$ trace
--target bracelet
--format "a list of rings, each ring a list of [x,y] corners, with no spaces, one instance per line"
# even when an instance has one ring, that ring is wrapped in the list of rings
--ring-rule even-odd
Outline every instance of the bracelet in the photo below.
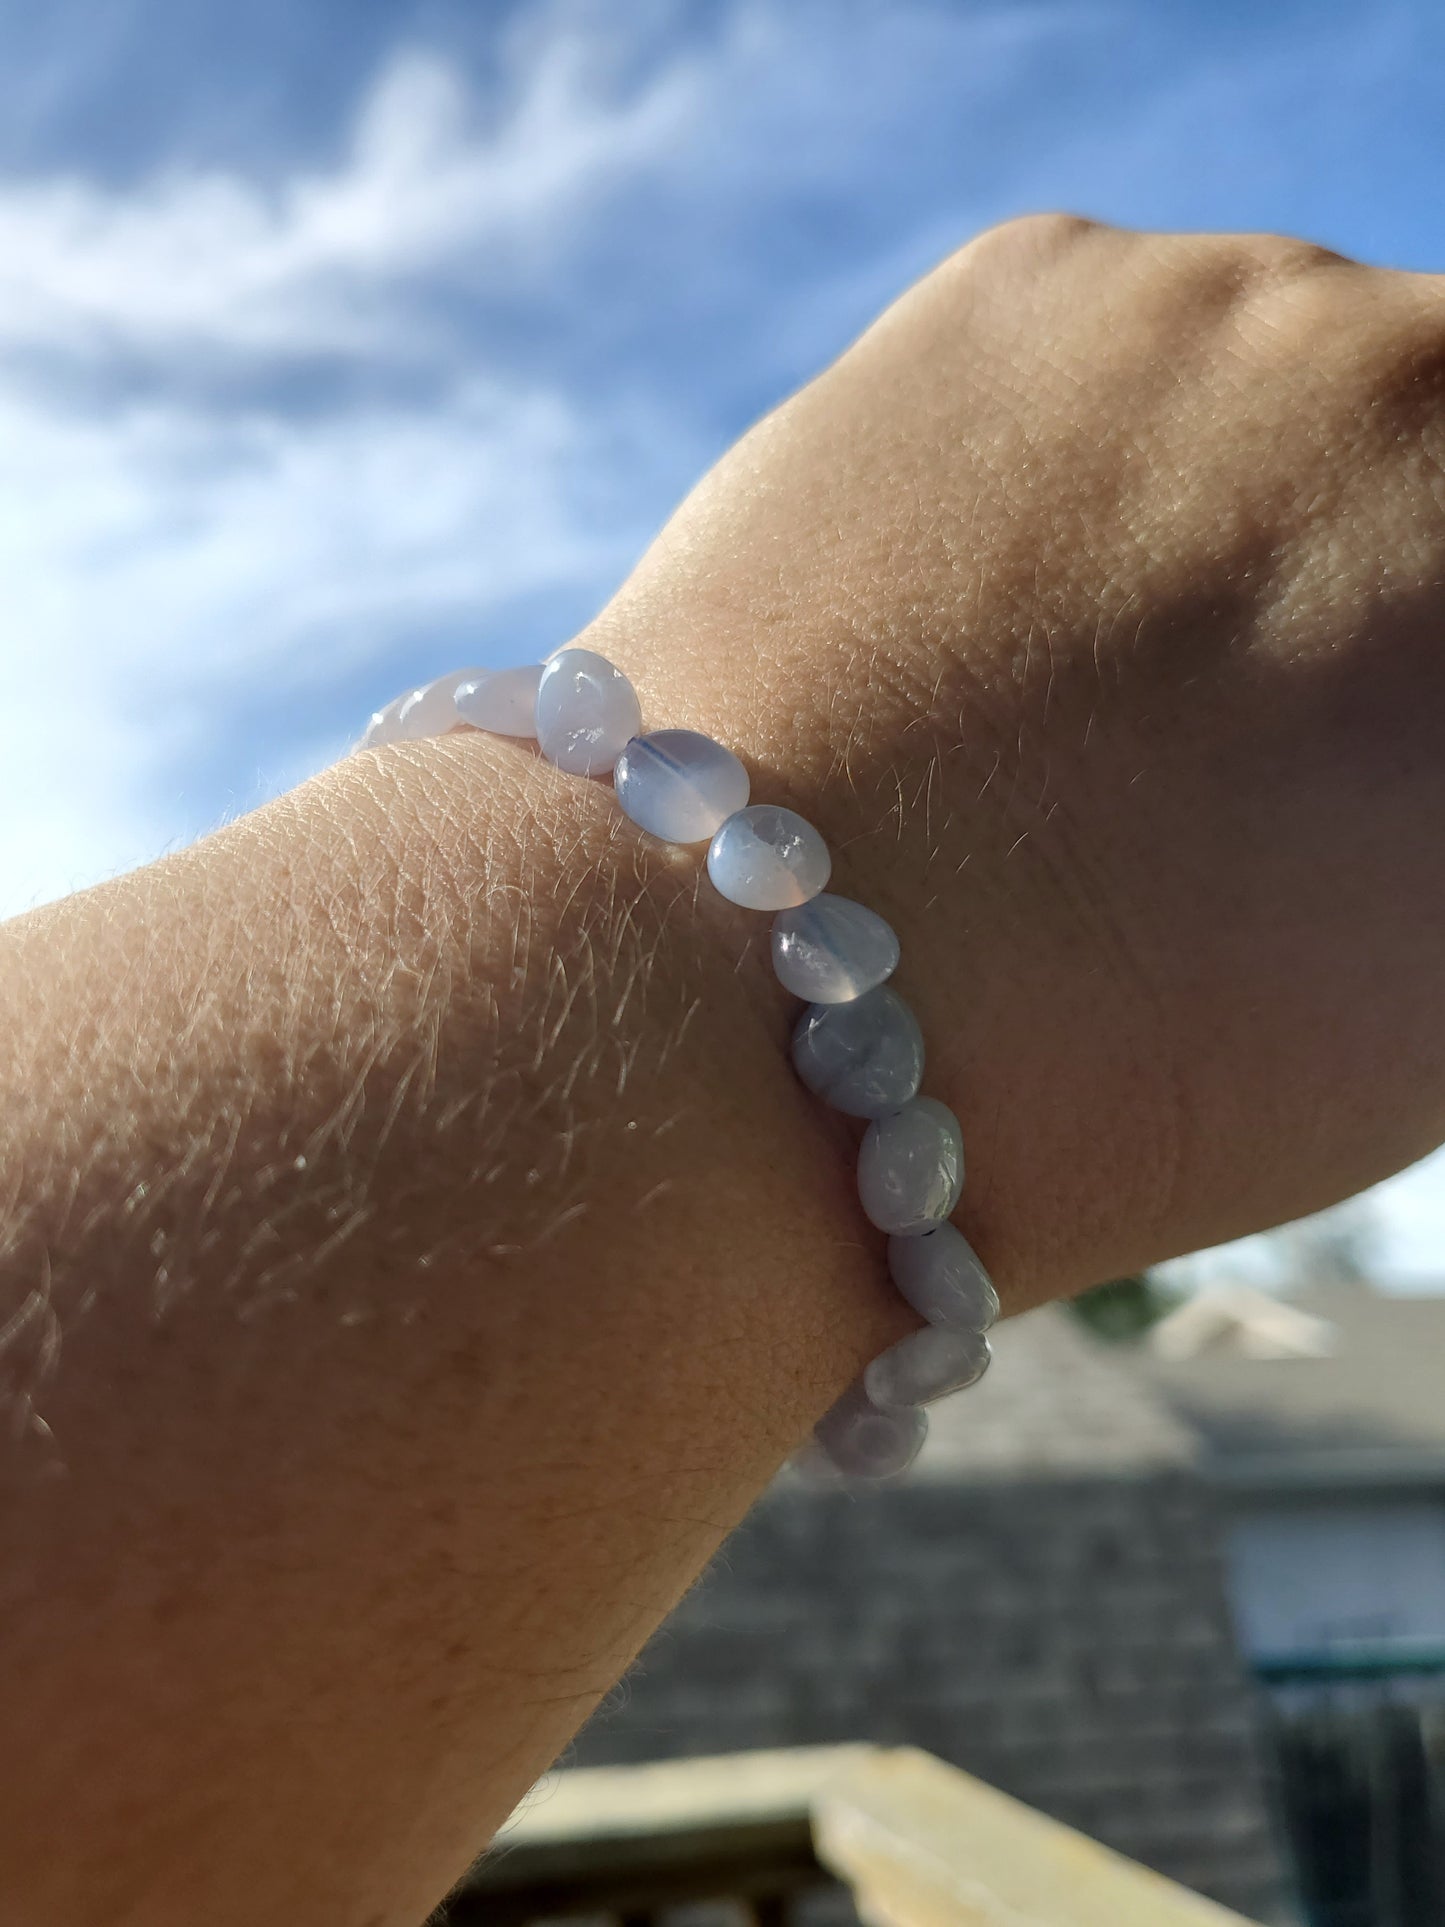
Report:
[[[918,1096],[925,1053],[919,1023],[889,982],[901,955],[897,937],[884,918],[861,904],[826,890],[832,862],[822,835],[788,807],[750,803],[750,780],[741,760],[716,740],[685,728],[643,732],[639,700],[628,678],[592,650],[567,647],[542,665],[456,672],[402,696],[372,717],[360,748],[440,735],[461,726],[535,741],[543,756],[564,771],[587,777],[611,775],[621,809],[642,831],[674,844],[707,844],[706,871],[721,896],[742,907],[774,913],[770,946],[776,976],[787,990],[807,1002],[790,1042],[793,1066],[804,1085],[833,1109],[867,1121],[856,1176],[863,1212],[888,1237],[887,1258],[892,1283],[926,1324],[879,1355],[821,1421],[793,1465],[816,1475],[882,1479],[904,1471],[927,1435],[926,1404],[976,1383],[992,1358],[986,1333],[1000,1311],[993,1285],[969,1242],[948,1220],[960,1197],[964,1171],[962,1136],[956,1115],[935,1099]]]

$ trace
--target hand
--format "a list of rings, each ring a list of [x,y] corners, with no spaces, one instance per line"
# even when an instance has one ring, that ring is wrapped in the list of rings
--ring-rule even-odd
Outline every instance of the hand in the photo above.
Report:
[[[741,740],[844,850],[839,886],[888,911],[904,940],[900,982],[919,1009],[933,1056],[928,1080],[963,1116],[971,1166],[965,1217],[1017,1305],[1314,1210],[1416,1159],[1445,1137],[1445,518],[1445,287],[1434,278],[1369,270],[1290,240],[1136,235],[1049,216],[987,232],[903,298],[837,364],[744,439],[687,502],[597,628],[598,643],[635,671],[656,712]]]
[[[357,758],[184,854],[0,930],[0,1406],[1,1857],[11,1905],[46,1927],[299,1917],[418,1920],[560,1748],[822,1408],[908,1319],[851,1190],[848,1129],[800,1092],[782,1050],[789,1018],[752,919],[696,889],[698,860],[635,835],[605,792],[492,739],[459,735]],[[651,719],[705,727],[752,759],[758,797],[795,801],[829,836],[838,886],[891,917],[932,1055],[926,1086],[960,1111],[971,1162],[961,1215],[1013,1307],[1322,1204],[1428,1149],[1445,1131],[1445,666],[1441,666],[1443,298],[1431,280],[1369,272],[1284,242],[1139,237],[1038,220],[987,234],[901,301],[842,361],[747,438],[690,499],[588,639],[633,672]]]

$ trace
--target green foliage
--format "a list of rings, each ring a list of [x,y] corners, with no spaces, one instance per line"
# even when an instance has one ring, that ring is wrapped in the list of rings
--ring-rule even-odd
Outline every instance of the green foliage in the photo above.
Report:
[[[1127,1343],[1136,1340],[1180,1302],[1181,1294],[1158,1283],[1147,1273],[1104,1282],[1072,1300],[1071,1309],[1099,1338],[1111,1343]]]

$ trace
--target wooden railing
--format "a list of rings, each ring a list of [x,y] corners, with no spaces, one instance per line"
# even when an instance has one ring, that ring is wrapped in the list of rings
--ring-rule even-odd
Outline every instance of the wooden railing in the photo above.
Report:
[[[602,1915],[638,1927],[674,1906],[724,1898],[745,1907],[760,1927],[782,1927],[799,1895],[841,1882],[863,1918],[878,1927],[1250,1927],[1241,1919],[917,1750],[842,1746],[559,1773],[541,1784],[438,1917],[453,1927],[522,1927],[533,1920]]]

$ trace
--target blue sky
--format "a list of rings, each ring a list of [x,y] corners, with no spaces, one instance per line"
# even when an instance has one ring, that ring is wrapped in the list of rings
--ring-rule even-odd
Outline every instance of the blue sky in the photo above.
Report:
[[[1130,0],[1125,4],[948,4],[935,0],[715,0],[709,4],[368,0],[0,0],[0,814],[0,912],[26,907],[175,846],[334,757],[379,700],[455,664],[534,658],[579,626],[607,595],[699,470],[756,416],[835,354],[893,294],[978,227],[1029,207],[1062,206],[1137,225],[1294,230],[1378,262],[1444,269],[1445,11],[1432,4]],[[1445,1179],[1427,1171],[1376,1207],[1395,1268],[1445,1273]]]

